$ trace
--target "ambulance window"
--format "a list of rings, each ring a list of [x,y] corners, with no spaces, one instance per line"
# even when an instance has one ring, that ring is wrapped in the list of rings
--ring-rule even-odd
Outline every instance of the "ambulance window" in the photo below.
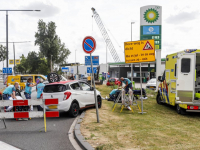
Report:
[[[190,64],[191,60],[188,58],[182,58],[181,63],[181,72],[184,73],[189,73],[190,71]]]
[[[34,79],[33,78],[33,76],[21,76],[21,80],[19,81],[23,82],[27,82],[28,78]]]
[[[174,74],[175,78],[176,76],[177,64],[175,64]]]

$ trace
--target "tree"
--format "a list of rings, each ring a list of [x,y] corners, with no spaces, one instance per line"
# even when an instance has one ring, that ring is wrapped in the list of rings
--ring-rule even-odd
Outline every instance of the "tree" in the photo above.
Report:
[[[6,47],[5,47],[2,45],[0,45],[0,62],[5,60],[7,57],[7,52]]]
[[[24,74],[22,73],[26,73],[25,74],[27,73],[34,74],[42,74],[47,75],[50,71],[50,70],[47,65],[47,59],[41,55],[39,54],[41,53],[37,53],[34,51],[30,52],[29,51],[27,58],[23,55],[19,58],[21,58],[21,63],[17,65],[16,66],[16,72]]]
[[[23,54],[22,55],[20,58],[21,59],[20,64],[16,65],[16,72],[18,72],[24,74],[28,73],[29,67],[27,63],[27,60]]]
[[[29,52],[27,57],[26,62],[28,66],[29,70],[28,68],[29,73],[32,73],[37,74],[38,73],[38,69],[40,61],[40,58],[39,58],[37,53],[34,51],[30,52]]]
[[[44,58],[40,58],[40,64],[39,62],[38,72],[41,74],[47,75],[50,71],[50,69],[48,67],[47,63],[47,59],[43,57]]]
[[[36,45],[38,45],[40,49],[41,55],[42,55],[47,58],[47,65],[50,69],[51,55],[53,55],[52,60],[52,62],[59,65],[65,63],[68,56],[69,56],[70,52],[65,46],[65,43],[62,43],[61,40],[56,33],[56,26],[54,22],[50,21],[47,25],[43,20],[39,20],[38,25],[38,30],[35,34],[35,39],[36,37],[35,44]]]

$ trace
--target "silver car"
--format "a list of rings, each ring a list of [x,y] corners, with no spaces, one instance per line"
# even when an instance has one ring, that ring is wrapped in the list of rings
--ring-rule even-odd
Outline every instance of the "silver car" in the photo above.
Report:
[[[149,80],[146,85],[146,89],[150,89],[155,90],[156,88],[156,78],[153,78]]]

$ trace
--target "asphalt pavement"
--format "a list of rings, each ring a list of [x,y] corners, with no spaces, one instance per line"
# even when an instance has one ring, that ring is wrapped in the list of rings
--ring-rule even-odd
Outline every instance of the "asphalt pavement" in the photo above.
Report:
[[[5,87],[7,86],[2,83],[0,83],[0,89],[4,88]]]
[[[18,148],[25,150],[74,150],[74,149],[69,140],[68,136],[68,132],[72,123],[73,123],[74,119],[70,117],[67,113],[63,112],[62,111],[59,118],[47,118],[47,131],[45,134],[44,129],[44,123],[43,118],[32,118],[31,120],[25,121],[17,121],[13,119],[6,120],[7,129],[4,129],[4,126],[3,121],[0,121],[0,141],[2,141]],[[36,98],[36,93],[33,87],[32,99]],[[24,95],[23,92],[22,95]]]

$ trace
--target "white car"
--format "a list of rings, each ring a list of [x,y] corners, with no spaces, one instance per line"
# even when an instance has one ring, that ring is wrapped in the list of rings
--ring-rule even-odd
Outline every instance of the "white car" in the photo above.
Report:
[[[79,113],[79,110],[95,106],[94,91],[93,87],[92,87],[85,82],[83,81],[71,80],[67,80],[69,81],[64,81],[56,82],[45,85],[43,92],[43,99],[53,98],[57,98],[59,99],[59,103],[57,107],[57,105],[47,106],[46,107],[47,110],[53,110],[69,112],[72,117],[76,117]],[[98,107],[101,108],[102,102],[101,96],[99,91],[97,89],[96,91],[97,95]]]
[[[146,89],[156,89],[156,78],[153,78],[149,80],[146,85]]]

